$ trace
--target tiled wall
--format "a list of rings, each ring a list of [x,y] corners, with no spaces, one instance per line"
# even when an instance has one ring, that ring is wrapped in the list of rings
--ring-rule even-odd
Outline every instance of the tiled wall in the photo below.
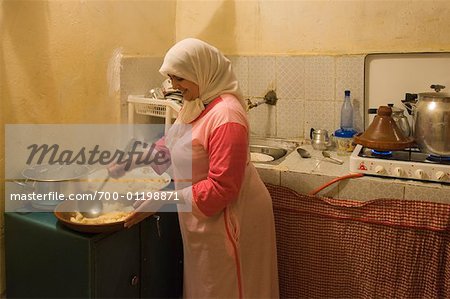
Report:
[[[276,106],[262,105],[250,110],[249,115],[252,134],[263,137],[294,138],[308,138],[310,128],[320,129],[326,129],[331,132],[339,128],[340,120],[340,109],[343,101],[345,89],[351,90],[355,111],[355,128],[361,132],[363,124],[364,70],[364,55],[349,56],[245,56],[231,57],[231,59],[245,96],[255,101],[264,96],[268,90],[275,89],[278,99]]]
[[[279,99],[276,106],[261,105],[248,111],[253,135],[284,138],[308,138],[310,128],[321,128],[333,131],[339,127],[341,106],[345,89],[351,89],[354,107],[359,111],[355,115],[355,125],[357,129],[362,130],[364,87],[364,55],[346,56],[230,56],[245,96],[250,98],[254,101],[259,100],[255,97],[263,97],[268,90],[275,89]],[[370,199],[382,197],[413,199],[431,199],[438,202],[448,200],[449,186],[443,186],[436,189],[437,184],[404,184],[396,180],[389,180],[390,187],[386,189],[386,180],[377,177],[342,181],[324,190],[320,194],[326,196],[351,199]],[[144,94],[150,89],[160,85],[164,78],[157,72],[163,58],[137,57],[125,57],[122,63],[121,84],[122,119],[126,121],[127,106],[126,102],[127,96]],[[265,182],[285,186],[301,193],[307,193],[337,177],[327,168],[328,174],[318,174],[298,173],[269,169],[257,169]]]
[[[120,78],[121,118],[120,118],[122,123],[126,123],[128,119],[127,100],[128,95],[144,95],[152,88],[160,86],[164,79],[164,78],[158,71],[163,59],[159,57],[132,57],[126,57],[122,58]],[[135,116],[136,122],[154,122],[163,123],[163,120],[151,119],[146,116]]]
[[[230,56],[235,71],[245,96],[254,102],[260,100],[269,90],[273,89],[277,92],[278,101],[275,106],[261,105],[249,111],[251,134],[261,137],[272,137],[293,139],[309,138],[310,128],[321,129],[326,129],[331,132],[339,128],[340,118],[340,110],[343,100],[344,90],[351,90],[355,113],[355,128],[361,131],[363,122],[364,72],[364,55],[352,55],[350,56]],[[159,85],[164,78],[157,71],[163,59],[159,58],[137,57],[125,57],[122,64],[121,82],[122,120],[126,121],[126,99],[129,94],[143,94],[151,88]]]

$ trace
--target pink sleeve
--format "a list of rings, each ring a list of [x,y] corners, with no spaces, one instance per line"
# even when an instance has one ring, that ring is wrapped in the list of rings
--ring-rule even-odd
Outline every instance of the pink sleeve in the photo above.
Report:
[[[209,162],[209,170],[207,178],[193,185],[192,189],[193,195],[193,199],[201,211],[207,216],[212,216],[224,209],[229,203],[237,199],[239,194],[244,176],[247,161],[248,139],[248,134],[245,126],[237,123],[226,123],[217,128],[209,138],[208,142]]]
[[[168,162],[163,164],[159,163],[151,163],[150,165],[155,171],[158,175],[162,174],[170,167],[171,163],[170,156],[170,152],[166,146],[165,145],[165,137],[162,137],[162,138],[155,142],[154,145],[155,145],[154,152],[159,155],[166,157],[162,160],[168,160]]]

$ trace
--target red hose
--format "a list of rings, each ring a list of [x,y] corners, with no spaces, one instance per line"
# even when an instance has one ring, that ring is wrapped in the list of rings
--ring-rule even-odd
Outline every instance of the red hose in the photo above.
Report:
[[[309,195],[315,195],[322,190],[338,181],[351,178],[356,178],[361,177],[364,175],[361,173],[352,173],[354,174],[349,174],[344,176],[338,177],[332,180],[316,189],[310,192]]]

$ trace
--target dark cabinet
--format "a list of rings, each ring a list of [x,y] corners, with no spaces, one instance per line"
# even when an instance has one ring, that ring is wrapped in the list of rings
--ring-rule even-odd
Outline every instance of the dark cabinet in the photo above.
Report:
[[[182,294],[182,245],[176,213],[162,213],[150,217],[131,228],[112,233],[96,234],[87,234],[75,232],[61,225],[51,213],[36,212],[27,214],[5,213],[6,292],[8,298],[180,298]]]

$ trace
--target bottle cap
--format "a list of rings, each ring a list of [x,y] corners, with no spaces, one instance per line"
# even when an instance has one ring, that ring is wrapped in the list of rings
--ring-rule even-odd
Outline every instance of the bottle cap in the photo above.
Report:
[[[345,95],[346,96],[350,96],[350,90],[346,90],[344,91]]]
[[[351,138],[358,132],[352,129],[348,130],[343,129],[339,129],[334,132],[335,137],[344,138]]]

